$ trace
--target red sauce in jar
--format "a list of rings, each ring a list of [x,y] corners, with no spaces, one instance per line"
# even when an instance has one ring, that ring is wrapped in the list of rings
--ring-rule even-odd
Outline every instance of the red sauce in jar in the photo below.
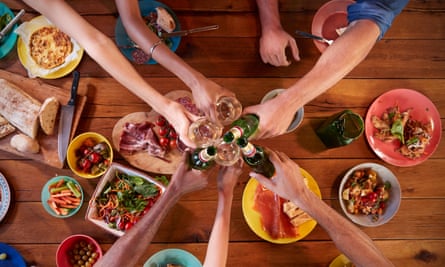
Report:
[[[283,204],[286,200],[280,197],[271,191],[266,189],[259,183],[255,192],[254,210],[260,213],[261,217],[261,222],[264,230],[268,233],[270,237],[274,239],[285,238],[293,238],[299,235],[298,231],[298,227],[293,226],[290,222],[289,218],[283,211]]]

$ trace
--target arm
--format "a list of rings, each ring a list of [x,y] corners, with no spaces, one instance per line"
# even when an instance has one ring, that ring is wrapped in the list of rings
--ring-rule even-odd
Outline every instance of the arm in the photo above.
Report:
[[[364,60],[374,45],[380,33],[379,27],[372,20],[359,20],[352,23],[344,34],[343,34],[329,47],[324,51],[314,66],[310,71],[284,92],[263,104],[249,107],[245,109],[244,113],[257,113],[260,117],[260,132],[254,137],[258,139],[273,137],[284,133],[292,120],[294,115],[297,110],[333,86],[351,71],[355,67]]]
[[[218,204],[217,211],[208,246],[205,260],[203,266],[206,267],[225,267],[227,259],[229,238],[230,220],[234,186],[236,185],[238,178],[242,171],[242,159],[232,166],[228,167],[221,167],[218,177]]]
[[[136,266],[139,259],[146,251],[148,247],[158,230],[163,220],[171,209],[184,194],[204,188],[207,184],[207,175],[202,172],[194,170],[189,170],[184,156],[183,160],[176,171],[173,175],[170,183],[166,190],[149,212],[128,231],[114,243],[111,247],[105,254],[94,266],[98,267],[103,266],[105,267]],[[136,243],[140,245],[135,246]]]
[[[215,109],[214,105],[219,97],[225,95],[234,96],[234,93],[224,88],[212,81],[208,79],[202,74],[190,66],[175,53],[170,50],[167,46],[163,44],[157,46],[153,53],[152,57],[160,64],[174,74],[186,84],[191,89],[197,105],[204,113],[216,121]],[[159,39],[156,34],[149,29],[142,18],[137,0],[115,0],[121,19],[126,30],[131,39],[140,46],[142,50],[149,54],[150,49]]]
[[[182,105],[163,96],[147,83],[136,71],[128,60],[124,57],[111,39],[95,28],[84,19],[63,0],[44,0],[38,1],[28,0],[24,0],[24,2],[42,14],[64,32],[76,40],[95,61],[120,83],[151,106],[155,110],[166,118],[174,125],[175,129],[181,137],[181,140],[189,146],[194,147],[193,142],[187,138],[187,133],[190,122],[196,120],[195,116],[186,111]]]
[[[293,162],[290,158],[283,153],[268,151],[270,158],[276,169],[276,174],[272,179],[268,179],[259,174],[253,172],[249,174],[256,179],[263,185],[280,196],[291,201],[305,211],[321,225],[325,229],[336,245],[353,263],[359,266],[394,266],[374,244],[370,238],[356,226],[329,206],[315,195],[305,184],[298,165]]]
[[[283,30],[280,20],[278,4],[278,0],[256,0],[259,12],[261,26],[260,53],[262,59],[264,63],[268,63],[275,66],[287,66],[291,64],[291,61],[288,61],[286,55],[286,48],[289,47],[295,60],[300,61],[298,48],[295,39]]]

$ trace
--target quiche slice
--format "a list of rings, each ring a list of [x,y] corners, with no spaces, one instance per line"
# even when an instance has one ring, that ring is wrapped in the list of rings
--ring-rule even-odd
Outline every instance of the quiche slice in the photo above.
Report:
[[[61,31],[57,27],[49,26],[45,26],[33,32],[30,38],[29,45],[30,53],[31,57],[35,62],[36,64],[45,69],[51,69],[64,64],[67,57],[73,50],[73,45],[69,36]]]

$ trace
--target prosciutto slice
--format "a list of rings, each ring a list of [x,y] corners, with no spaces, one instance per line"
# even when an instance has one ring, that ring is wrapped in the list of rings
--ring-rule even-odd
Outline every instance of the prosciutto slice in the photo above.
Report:
[[[139,123],[129,123],[125,123],[123,131],[120,138],[119,147],[120,151],[131,154],[141,151],[146,151],[149,155],[162,158],[165,156],[166,150],[160,146],[158,138],[153,130],[154,124],[149,122]]]

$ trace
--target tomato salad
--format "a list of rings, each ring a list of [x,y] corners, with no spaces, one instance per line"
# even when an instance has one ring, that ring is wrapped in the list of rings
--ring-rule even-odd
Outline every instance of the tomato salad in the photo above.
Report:
[[[98,142],[92,138],[87,138],[82,144],[75,152],[76,156],[78,159],[76,164],[78,169],[86,173],[94,175],[102,172],[108,168],[110,164],[110,149],[106,142]]]
[[[390,182],[380,183],[378,180],[377,173],[373,170],[369,168],[354,171],[351,177],[347,181],[342,192],[342,199],[347,202],[346,208],[349,213],[354,214],[358,214],[371,215],[373,221],[378,221],[379,216],[383,214],[387,202],[389,198],[389,190],[391,186]]]
[[[150,182],[145,179],[138,176],[129,175],[120,171],[116,171],[114,178],[106,184],[99,196],[95,200],[97,207],[97,213],[98,219],[103,219],[106,224],[111,228],[125,231],[129,229],[143,217],[152,207],[160,196],[162,190],[155,184]],[[158,176],[154,178],[166,185],[169,183],[165,176]]]

